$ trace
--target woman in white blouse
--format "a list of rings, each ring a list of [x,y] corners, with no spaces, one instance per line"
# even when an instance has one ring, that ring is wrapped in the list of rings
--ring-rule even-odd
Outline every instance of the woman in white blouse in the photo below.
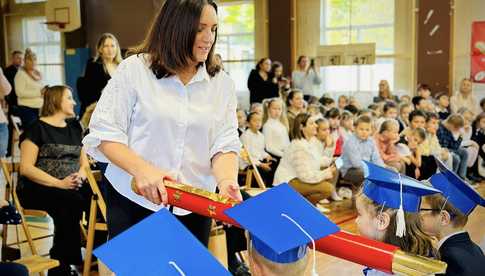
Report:
[[[221,195],[242,200],[237,181],[239,142],[237,130],[235,83],[212,62],[218,26],[217,5],[211,0],[188,1],[174,0],[164,3],[142,45],[132,52],[137,53],[122,61],[105,88],[90,121],[90,133],[83,141],[88,153],[100,162],[109,162],[105,175],[110,182],[107,193],[108,228],[110,238],[115,236],[155,211],[164,207],[167,202],[167,193],[163,181],[168,178],[212,192],[218,187]],[[173,213],[203,244],[207,245],[211,220],[183,209],[173,207]],[[134,178],[138,194],[131,189],[131,179]]]
[[[24,128],[39,117],[39,110],[43,104],[43,98],[41,92],[43,86],[41,73],[36,69],[37,61],[37,55],[28,48],[25,50],[24,65],[17,73],[14,80],[15,86],[15,90],[18,100],[19,116],[22,122]]]
[[[321,171],[321,161],[314,152],[314,147],[311,141],[316,136],[317,130],[317,126],[313,118],[307,113],[301,113],[295,119],[293,134],[293,139],[289,147],[285,151],[275,174],[274,186],[281,183],[288,183],[296,190],[308,199],[311,203],[316,204],[321,200],[328,198],[334,190],[334,186],[330,183],[336,174],[336,167],[333,165]]]

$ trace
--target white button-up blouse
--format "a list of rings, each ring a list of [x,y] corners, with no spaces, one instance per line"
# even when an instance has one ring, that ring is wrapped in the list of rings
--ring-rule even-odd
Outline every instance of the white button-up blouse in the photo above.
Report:
[[[240,147],[237,130],[236,101],[234,82],[223,72],[219,72],[213,77],[209,76],[204,65],[199,67],[197,73],[186,86],[175,76],[159,79],[152,73],[145,55],[133,55],[121,63],[105,88],[93,114],[89,125],[90,133],[83,140],[86,152],[98,161],[110,162],[97,148],[102,141],[111,141],[125,144],[144,159],[159,168],[168,172],[178,181],[209,191],[214,192],[217,184],[211,169],[211,159],[217,153],[234,152],[239,153]],[[124,196],[144,207],[155,211],[160,209],[163,205],[156,205],[131,191],[131,182],[132,176],[112,163],[108,164],[106,176],[115,189]],[[174,208],[174,213],[180,215],[189,214],[186,210]]]

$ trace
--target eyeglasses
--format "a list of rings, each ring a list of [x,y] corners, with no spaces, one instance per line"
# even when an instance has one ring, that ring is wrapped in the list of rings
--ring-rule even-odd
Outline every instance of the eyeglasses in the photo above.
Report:
[[[442,211],[440,209],[432,208],[421,208],[420,207],[419,212],[426,211],[438,212]]]

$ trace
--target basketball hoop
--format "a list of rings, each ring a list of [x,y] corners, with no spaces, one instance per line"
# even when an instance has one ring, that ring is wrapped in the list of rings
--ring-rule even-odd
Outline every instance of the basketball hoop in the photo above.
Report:
[[[43,22],[43,24],[55,26],[56,24],[59,29],[64,29],[66,25],[68,22],[51,21],[46,21],[48,22]]]

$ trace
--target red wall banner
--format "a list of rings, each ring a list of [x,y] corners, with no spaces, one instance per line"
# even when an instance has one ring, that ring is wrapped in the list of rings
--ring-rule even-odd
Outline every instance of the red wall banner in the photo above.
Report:
[[[485,21],[473,22],[472,26],[471,49],[471,77],[474,82],[479,83],[485,83]]]

